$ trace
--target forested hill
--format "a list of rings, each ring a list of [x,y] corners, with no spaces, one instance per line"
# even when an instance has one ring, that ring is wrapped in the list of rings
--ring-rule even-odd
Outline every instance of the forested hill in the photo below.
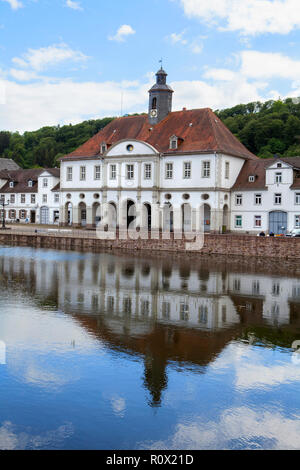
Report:
[[[22,168],[45,167],[52,167],[59,166],[59,158],[67,153],[71,152],[86,141],[109,123],[114,118],[106,118],[102,119],[85,121],[76,125],[69,125],[48,127],[44,127],[36,131],[26,132],[22,135],[5,131],[0,131],[0,157],[10,158],[16,161]]]
[[[238,105],[233,108],[215,111],[217,115],[248,149],[253,153],[263,158],[271,157],[275,154],[287,156],[300,156],[300,100],[289,99],[282,101],[268,101],[264,103],[255,102],[244,105]],[[47,167],[59,166],[59,158],[63,155],[72,151],[87,140],[110,122],[113,118],[102,119],[85,121],[77,125],[72,125],[45,127],[33,132],[26,132],[22,135],[5,131],[0,131],[0,157],[11,158],[24,168],[31,168],[40,166]]]

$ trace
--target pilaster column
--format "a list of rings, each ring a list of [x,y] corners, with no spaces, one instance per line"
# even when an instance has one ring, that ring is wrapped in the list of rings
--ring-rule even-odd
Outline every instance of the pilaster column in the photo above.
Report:
[[[76,228],[80,227],[81,225],[79,221],[80,221],[80,210],[78,206],[73,206],[73,211],[72,218],[73,216],[72,222],[72,226]]]
[[[211,212],[211,222],[210,229],[211,227],[211,232],[221,233],[222,231],[223,215],[223,211],[219,209],[212,209]]]
[[[86,207],[86,228],[93,228],[95,221],[94,223],[93,216],[93,208],[91,207]]]

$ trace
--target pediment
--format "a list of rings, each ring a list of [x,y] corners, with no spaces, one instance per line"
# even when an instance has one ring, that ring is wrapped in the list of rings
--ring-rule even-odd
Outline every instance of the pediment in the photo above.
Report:
[[[114,156],[131,157],[135,155],[156,155],[159,153],[154,147],[149,144],[145,142],[133,139],[129,140],[126,139],[118,142],[111,146],[107,151],[105,156]]]

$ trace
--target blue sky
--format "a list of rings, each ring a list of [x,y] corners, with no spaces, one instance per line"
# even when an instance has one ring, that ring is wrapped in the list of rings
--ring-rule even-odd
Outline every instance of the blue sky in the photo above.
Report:
[[[49,125],[80,122],[85,119],[121,114],[121,96],[123,96],[123,113],[141,112],[147,110],[147,92],[154,79],[153,75],[159,67],[160,57],[169,75],[168,79],[175,91],[173,109],[210,107],[218,109],[255,100],[275,99],[300,95],[300,59],[299,55],[300,21],[300,0],[180,0],[113,0],[109,2],[101,0],[0,0],[0,129],[26,131]]]

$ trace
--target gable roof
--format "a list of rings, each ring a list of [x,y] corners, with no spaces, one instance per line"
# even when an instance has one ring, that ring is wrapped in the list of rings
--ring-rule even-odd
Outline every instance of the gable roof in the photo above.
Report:
[[[194,153],[203,153],[218,152],[253,160],[257,159],[229,130],[215,114],[208,108],[202,109],[186,110],[169,113],[166,118],[154,126],[151,126],[148,120],[148,115],[132,116],[118,118],[110,123],[89,140],[74,151],[61,159],[77,159],[100,156],[100,144],[106,142],[109,146],[121,140],[126,140],[134,139],[147,142],[157,149],[160,153],[171,154]],[[170,137],[173,135],[180,136],[181,142],[177,149],[170,149]]]
[[[0,193],[34,193],[38,192],[38,185],[37,181],[39,176],[46,171],[54,176],[59,177],[60,170],[56,168],[52,169],[46,169],[41,168],[37,169],[27,169],[11,170],[13,171],[6,170],[0,171],[0,178],[8,180],[1,189],[0,187]],[[29,187],[27,182],[31,180],[33,181],[33,186]],[[12,180],[15,184],[14,187],[10,188],[9,184]]]
[[[243,166],[232,189],[233,191],[239,190],[266,189],[265,180],[265,171],[274,163],[278,162],[282,162],[286,163],[295,169],[300,171],[300,157],[284,157],[276,159],[271,158],[265,159],[258,159],[254,161],[246,161]],[[292,189],[300,189],[300,178],[295,177],[293,184],[289,187]],[[251,175],[255,176],[255,182],[249,182],[249,176]]]
[[[21,168],[19,166],[14,160],[10,159],[4,158],[0,158],[0,171],[5,170],[17,170]]]
[[[267,167],[268,167],[270,163],[270,159],[259,159],[255,160],[249,160],[245,162],[237,178],[235,183],[232,188],[233,191],[240,190],[248,190],[267,189],[265,183],[265,171]],[[255,182],[249,182],[249,176],[255,176]]]

